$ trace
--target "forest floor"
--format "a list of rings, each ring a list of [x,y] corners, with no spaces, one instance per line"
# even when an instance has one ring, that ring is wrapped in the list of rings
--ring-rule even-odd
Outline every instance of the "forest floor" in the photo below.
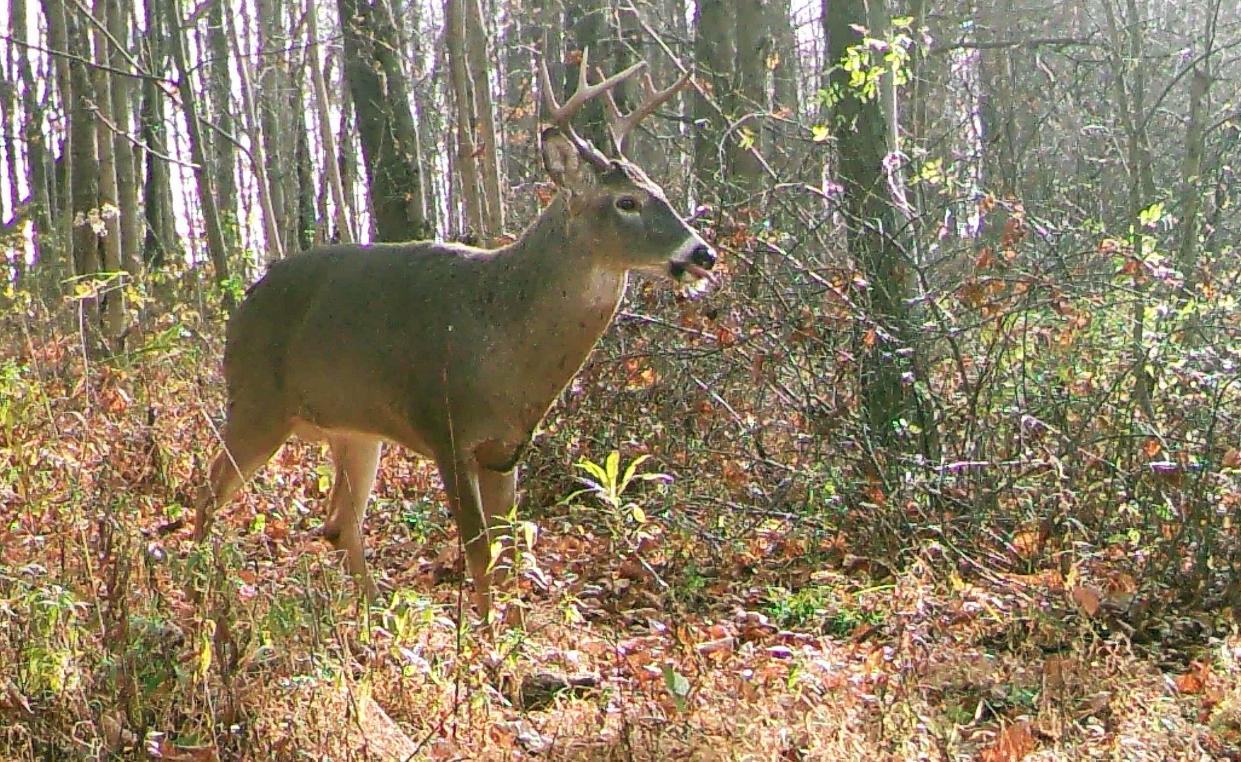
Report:
[[[1134,637],[1125,620],[1136,584],[1103,556],[1090,568],[1042,566],[1021,574],[990,572],[984,558],[966,564],[930,543],[900,569],[849,547],[847,532],[811,536],[786,516],[759,525],[742,547],[712,548],[658,510],[645,511],[624,544],[587,500],[533,499],[537,527],[518,589],[501,598],[507,622],[478,627],[457,569],[457,541],[429,466],[389,447],[367,524],[372,566],[393,595],[385,605],[367,609],[316,532],[330,475],[320,446],[292,442],[218,518],[213,541],[199,547],[190,539],[189,497],[214,444],[221,385],[212,361],[171,328],[162,347],[120,363],[82,363],[74,337],[0,341],[0,759],[157,759],[700,760],[1109,760],[1241,759],[1241,641],[1227,611],[1163,615],[1155,637]]]

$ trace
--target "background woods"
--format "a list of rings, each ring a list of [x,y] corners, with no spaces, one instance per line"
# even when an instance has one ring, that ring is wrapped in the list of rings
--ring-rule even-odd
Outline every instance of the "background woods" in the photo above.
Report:
[[[1238,240],[1241,10],[1219,0],[1018,3],[1014,0],[346,0],[289,4],[262,0],[6,0],[0,21],[0,757],[74,758],[132,749],[185,760],[314,749],[323,754],[667,759],[720,747],[765,758],[1065,758],[1237,758],[1241,722],[1234,612],[1241,603],[1241,404]],[[317,448],[293,445],[230,512],[216,547],[191,549],[181,523],[220,415],[219,357],[226,314],[269,264],[323,242],[441,238],[490,245],[508,241],[551,199],[538,151],[541,55],[561,96],[574,90],[582,51],[608,73],[647,59],[656,88],[692,72],[692,84],[650,116],[624,148],[722,253],[723,285],[691,296],[654,280],[635,280],[616,324],[544,425],[527,460],[521,521],[537,518],[520,587],[536,623],[492,651],[454,628],[453,538],[430,469],[389,452],[370,521],[375,567],[401,593],[372,620],[346,605],[352,589],[314,539],[326,482]],[[579,132],[610,147],[604,102],[583,113]],[[577,674],[585,683],[550,699],[548,672]],[[618,88],[615,107],[626,114],[644,94],[639,79]],[[362,730],[337,734],[346,713]]]

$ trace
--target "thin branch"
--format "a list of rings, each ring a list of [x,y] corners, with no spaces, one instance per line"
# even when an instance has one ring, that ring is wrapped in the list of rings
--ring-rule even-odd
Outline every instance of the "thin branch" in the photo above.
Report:
[[[91,69],[97,69],[113,74],[141,80],[152,81],[160,85],[167,92],[176,87],[175,81],[163,76],[154,75],[146,72],[139,68],[132,72],[115,68],[72,53],[47,48],[24,40],[20,40],[6,34],[0,34],[0,40],[37,52],[60,58],[81,64]]]
[[[1074,47],[1096,47],[1098,43],[1093,37],[1088,38],[1068,37],[1046,37],[1037,38],[1005,40],[972,41],[964,40],[950,44],[936,47],[931,51],[931,55],[940,55],[959,50],[987,50],[1017,48],[1033,49],[1047,47],[1059,48]]]

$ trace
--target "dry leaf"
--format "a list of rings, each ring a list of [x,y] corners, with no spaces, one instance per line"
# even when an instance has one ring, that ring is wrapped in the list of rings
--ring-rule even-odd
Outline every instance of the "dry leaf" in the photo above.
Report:
[[[1086,615],[1092,617],[1096,615],[1100,606],[1100,598],[1099,593],[1092,588],[1084,586],[1078,586],[1073,589],[1071,594],[1072,598]]]
[[[979,757],[980,762],[1018,762],[1036,749],[1036,743],[1028,722],[1022,721],[1006,727],[999,733],[991,747],[983,750]]]
[[[1202,693],[1206,687],[1211,675],[1210,665],[1200,661],[1193,661],[1190,670],[1184,674],[1177,676],[1173,681],[1178,691],[1183,694],[1194,695]]]

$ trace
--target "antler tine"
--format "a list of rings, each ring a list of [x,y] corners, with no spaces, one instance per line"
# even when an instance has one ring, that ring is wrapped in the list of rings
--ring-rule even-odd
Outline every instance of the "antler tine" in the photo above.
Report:
[[[691,81],[693,73],[687,72],[674,84],[663,90],[657,90],[650,73],[646,72],[643,80],[644,96],[642,102],[627,114],[622,114],[610,91],[607,94],[608,107],[612,117],[609,129],[617,149],[623,154],[625,142],[632,131],[642,120],[653,113],[661,106],[673,97]]]
[[[557,102],[553,93],[545,59],[540,58],[539,64],[545,102],[549,112],[550,120],[560,126],[572,119],[588,101],[610,91],[614,87],[648,66],[645,61],[639,62],[614,75],[594,84],[589,84],[588,73],[588,53],[584,50],[582,54],[578,89],[563,106]]]
[[[562,132],[572,140],[584,156],[597,165],[606,166],[609,160],[592,144],[579,136],[572,128],[571,121],[586,103],[602,94],[610,96],[610,91],[619,84],[648,67],[645,61],[639,62],[593,85],[589,83],[588,51],[583,49],[581,57],[578,88],[563,106],[556,101],[545,59],[541,55],[539,61],[541,84],[545,105],[548,111],[548,120],[560,128]]]

